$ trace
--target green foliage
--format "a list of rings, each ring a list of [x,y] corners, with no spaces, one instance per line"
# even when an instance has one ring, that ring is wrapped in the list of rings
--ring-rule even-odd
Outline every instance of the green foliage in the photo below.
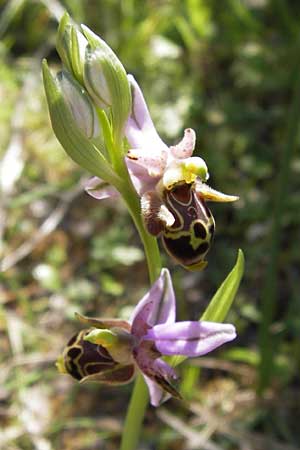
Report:
[[[223,322],[225,319],[231,307],[237,292],[244,273],[244,256],[242,250],[239,250],[236,264],[218,289],[201,316],[200,320],[215,322]],[[187,392],[188,390],[192,391],[193,387],[193,383],[197,378],[193,369],[188,371],[187,376],[189,389],[185,384],[183,389]],[[170,359],[173,366],[177,366],[187,358],[176,356]]]
[[[237,260],[235,266],[220,286],[202,315],[200,320],[219,322],[223,322],[225,319],[231,307],[235,297],[244,273],[244,256],[242,250],[239,250]]]

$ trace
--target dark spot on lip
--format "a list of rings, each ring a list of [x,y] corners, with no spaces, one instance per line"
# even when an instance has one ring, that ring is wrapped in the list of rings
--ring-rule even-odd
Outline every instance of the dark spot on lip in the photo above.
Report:
[[[79,372],[77,367],[76,366],[72,360],[70,363],[70,366],[68,372],[71,373],[69,374],[75,378],[75,379],[80,380],[82,379],[82,377]]]
[[[197,249],[200,254],[204,254],[208,251],[209,247],[209,244],[207,242],[203,242],[205,243],[200,244],[198,248]]]
[[[95,364],[90,364],[85,366],[84,369],[84,373],[87,375],[91,375],[103,372],[103,371],[110,370],[117,364],[115,363],[108,364],[100,363],[93,363]]]
[[[77,334],[73,336],[69,341],[67,345],[68,346],[72,346],[75,342],[77,338],[78,335]]]
[[[102,346],[97,344],[96,351],[99,355],[101,359],[105,360],[109,360],[112,361],[112,359],[110,355],[106,349]]]
[[[191,195],[191,186],[192,185],[184,183],[186,184],[179,185],[173,188],[171,192],[171,193],[175,199],[176,200],[182,203],[187,204],[189,203]]]
[[[193,227],[194,229],[194,231],[195,237],[203,239],[205,239],[207,235],[206,229],[204,225],[200,222],[196,222]]]
[[[214,224],[211,224],[209,227],[209,231],[212,236],[213,236],[215,231],[215,227]]]
[[[68,355],[71,359],[74,359],[83,351],[79,348],[74,347],[74,348],[69,349],[67,353]]]
[[[207,252],[209,248],[209,244],[206,242],[200,244],[195,250],[192,246],[190,242],[190,236],[182,236],[178,238],[174,239],[167,237],[163,236],[163,242],[167,251],[176,259],[182,264],[188,266],[196,263],[202,258],[203,254]]]

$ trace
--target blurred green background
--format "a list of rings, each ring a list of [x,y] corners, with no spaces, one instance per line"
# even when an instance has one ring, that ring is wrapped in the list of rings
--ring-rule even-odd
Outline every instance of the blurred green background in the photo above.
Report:
[[[74,319],[74,310],[89,315],[126,317],[148,287],[147,273],[138,236],[122,203],[97,202],[82,192],[82,183],[88,175],[70,161],[56,140],[51,129],[41,78],[41,58],[46,57],[54,71],[61,66],[54,46],[58,20],[66,9],[78,23],[83,22],[104,38],[118,55],[129,73],[133,73],[143,89],[157,128],[167,143],[179,142],[185,127],[193,127],[197,133],[197,153],[206,160],[211,174],[210,185],[229,194],[240,194],[240,201],[232,205],[212,205],[217,227],[215,242],[209,254],[209,267],[202,273],[189,273],[174,265],[164,254],[164,264],[171,268],[177,293],[179,319],[197,319],[233,265],[239,247],[245,251],[246,273],[228,320],[236,325],[239,337],[236,341],[203,358],[191,360],[180,367],[184,402],[171,400],[160,408],[148,410],[139,450],[236,450],[296,450],[299,446],[300,394],[299,390],[300,348],[300,241],[299,237],[300,213],[300,3],[295,0],[144,0],[78,0],[52,1],[0,0],[0,249],[2,270],[0,278],[0,448],[7,450],[101,450],[116,450],[132,386],[108,389],[94,384],[80,386],[67,377],[58,375],[54,366],[55,359],[71,335],[81,327]]]

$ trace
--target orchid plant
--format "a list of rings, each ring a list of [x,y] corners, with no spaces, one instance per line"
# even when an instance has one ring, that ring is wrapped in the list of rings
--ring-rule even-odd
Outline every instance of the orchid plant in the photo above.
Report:
[[[81,382],[94,381],[111,385],[128,384],[136,375],[137,379],[126,417],[120,450],[132,450],[136,448],[148,398],[146,385],[149,391],[151,404],[157,407],[170,396],[182,398],[175,384],[177,377],[174,367],[175,359],[165,362],[164,355],[174,358],[199,357],[236,338],[236,331],[232,324],[222,324],[233,300],[243,273],[243,257],[240,251],[236,265],[219,289],[204,313],[203,320],[175,322],[176,302],[170,274],[161,264],[157,238],[161,237],[166,250],[176,262],[189,270],[202,270],[208,264],[204,259],[210,248],[215,229],[215,221],[206,203],[210,201],[221,202],[234,202],[238,197],[221,193],[208,186],[209,171],[205,162],[200,156],[193,156],[196,138],[195,132],[187,127],[181,142],[169,147],[161,139],[155,129],[141,89],[132,75],[127,75],[123,65],[107,44],[84,25],[78,28],[66,13],[61,20],[58,32],[57,49],[65,68],[54,77],[44,61],[43,66],[43,78],[53,130],[61,144],[73,160],[93,175],[86,185],[86,191],[97,200],[119,196],[125,201],[143,243],[152,287],[136,306],[129,321],[119,319],[91,318],[77,314],[78,319],[86,326],[70,340],[57,362],[59,371],[70,375]]]

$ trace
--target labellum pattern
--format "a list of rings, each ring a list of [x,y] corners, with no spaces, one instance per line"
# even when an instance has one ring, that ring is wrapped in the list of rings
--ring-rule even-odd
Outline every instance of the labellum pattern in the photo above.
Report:
[[[168,253],[177,261],[184,266],[191,270],[202,270],[207,264],[204,258],[210,248],[214,233],[215,225],[214,219],[204,200],[199,193],[196,192],[194,184],[188,184],[180,184],[169,191],[164,191],[164,203],[175,219],[174,223],[170,226],[166,226],[162,234],[162,241]]]
[[[98,381],[106,384],[115,385],[126,384],[131,381],[135,373],[135,369],[133,364],[125,365],[121,365],[115,361],[105,348],[101,345],[94,344],[84,339],[90,332],[92,328],[81,331],[72,337],[65,348],[62,355],[61,360],[56,364],[61,367],[63,372],[68,373],[74,378],[81,382],[88,381]]]

